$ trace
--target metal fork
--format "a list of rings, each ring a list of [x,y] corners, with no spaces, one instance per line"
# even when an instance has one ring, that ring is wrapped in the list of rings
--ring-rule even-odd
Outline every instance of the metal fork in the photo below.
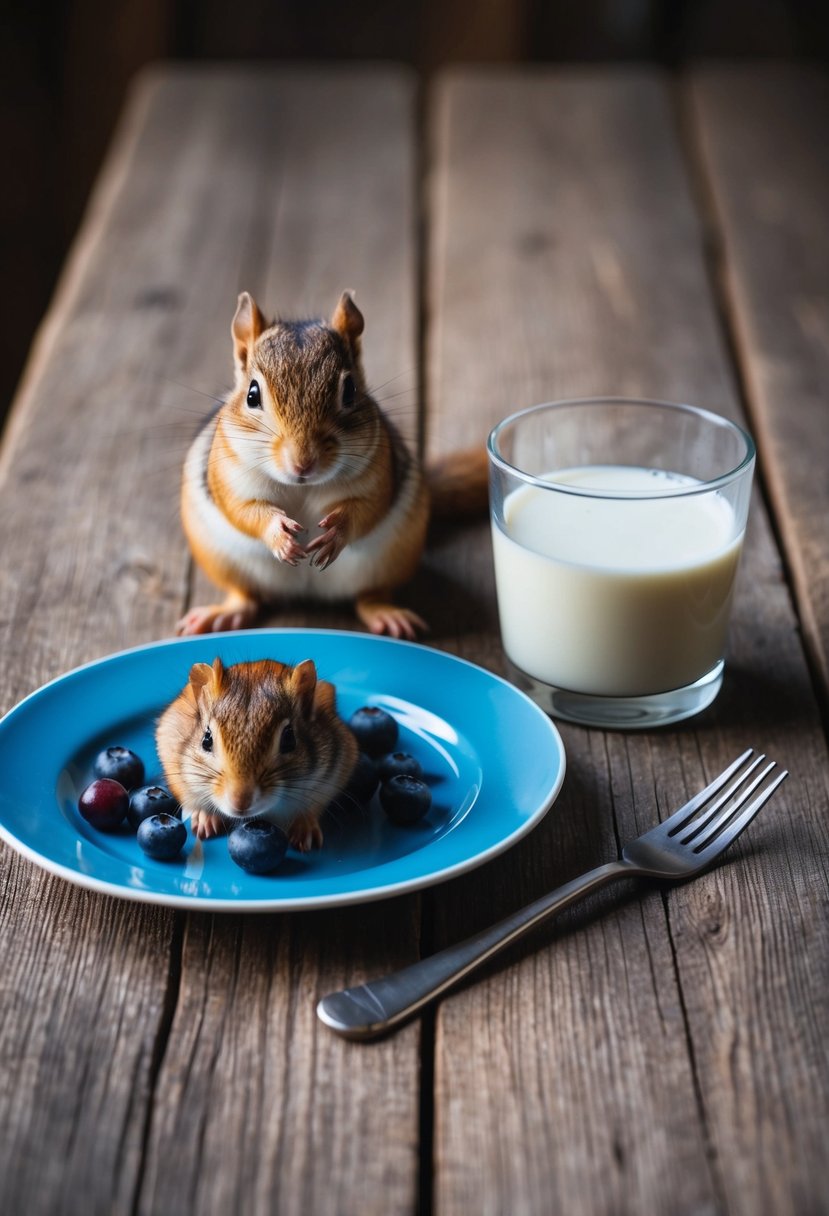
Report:
[[[767,757],[749,748],[710,784],[665,821],[628,844],[623,850],[621,859],[605,864],[567,883],[486,930],[403,969],[369,983],[329,994],[319,1001],[316,1012],[323,1023],[342,1036],[353,1039],[370,1038],[393,1028],[539,923],[598,888],[623,877],[642,877],[678,881],[697,875],[723,853],[743,831],[789,773],[781,770],[769,784],[763,784],[777,765],[772,760],[760,773],[756,771]]]

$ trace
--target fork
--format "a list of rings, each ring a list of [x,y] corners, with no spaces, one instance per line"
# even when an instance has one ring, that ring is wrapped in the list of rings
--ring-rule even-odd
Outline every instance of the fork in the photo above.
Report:
[[[480,933],[394,973],[360,986],[328,994],[319,1001],[316,1013],[323,1023],[341,1036],[352,1039],[371,1038],[392,1029],[535,926],[600,887],[626,876],[678,881],[694,877],[715,861],[738,837],[789,774],[785,769],[764,785],[777,764],[773,761],[757,773],[766,757],[750,748],[693,798],[663,822],[626,845],[620,859],[598,867],[560,887]]]

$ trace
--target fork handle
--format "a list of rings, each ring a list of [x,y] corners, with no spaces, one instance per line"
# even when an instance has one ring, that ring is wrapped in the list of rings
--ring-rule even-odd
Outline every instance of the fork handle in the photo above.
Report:
[[[317,1005],[317,1016],[330,1028],[344,1037],[352,1039],[370,1038],[391,1029],[542,921],[607,883],[631,874],[636,869],[622,861],[615,861],[599,867],[567,883],[477,934],[398,971],[363,985],[328,994]]]

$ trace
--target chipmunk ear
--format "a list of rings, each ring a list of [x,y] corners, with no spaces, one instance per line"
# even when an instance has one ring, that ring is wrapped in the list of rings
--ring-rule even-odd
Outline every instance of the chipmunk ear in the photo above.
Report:
[[[214,696],[218,694],[222,683],[224,671],[221,659],[217,657],[213,662],[212,666],[206,663],[196,663],[191,667],[189,679],[189,686],[196,702],[206,690]]]
[[[246,372],[251,349],[260,335],[267,327],[267,323],[261,311],[252,296],[245,291],[238,296],[237,308],[232,323],[231,330],[234,346],[234,354],[237,370],[242,374]]]
[[[352,353],[355,357],[359,353],[360,337],[364,329],[364,317],[354,302],[351,292],[345,291],[342,295],[333,315],[331,323],[332,328],[346,340]]]
[[[308,718],[313,717],[315,690],[317,686],[317,675],[314,662],[310,659],[302,662],[294,668],[290,678],[290,686],[299,703],[303,716]]]
[[[336,691],[334,685],[327,681],[321,680],[317,683],[314,700],[315,711],[324,710],[322,711],[336,712]]]

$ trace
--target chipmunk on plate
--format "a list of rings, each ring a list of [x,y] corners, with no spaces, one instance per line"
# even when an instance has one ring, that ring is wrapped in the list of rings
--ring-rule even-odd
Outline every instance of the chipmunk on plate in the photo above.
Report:
[[[169,788],[191,819],[192,830],[201,839],[208,839],[249,818],[266,818],[282,827],[294,847],[303,852],[322,844],[321,814],[346,787],[359,756],[355,736],[337,714],[335,686],[317,678],[316,666],[310,659],[294,666],[267,659],[224,666],[218,657],[212,664],[194,663],[187,684],[157,720],[156,745]]]
[[[486,449],[458,453],[424,471],[368,389],[360,359],[364,319],[349,293],[343,293],[329,325],[320,320],[267,322],[249,293],[241,293],[232,326],[236,376],[233,391],[199,433],[185,460],[181,500],[183,525],[195,560],[226,596],[224,602],[191,608],[178,623],[177,632],[190,635],[251,625],[261,607],[284,598],[354,599],[357,616],[371,632],[412,639],[426,624],[415,612],[394,603],[393,592],[414,575],[424,548],[430,512],[449,516],[485,511],[487,487]]]

